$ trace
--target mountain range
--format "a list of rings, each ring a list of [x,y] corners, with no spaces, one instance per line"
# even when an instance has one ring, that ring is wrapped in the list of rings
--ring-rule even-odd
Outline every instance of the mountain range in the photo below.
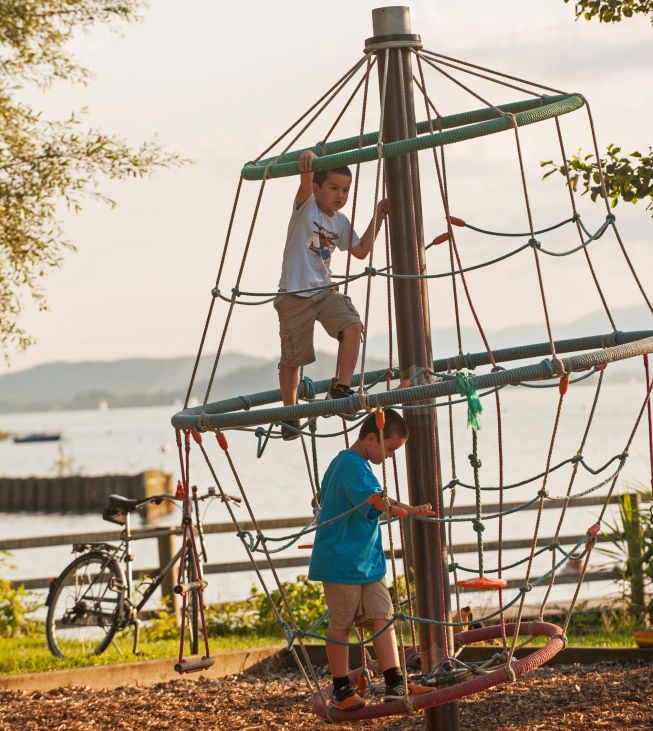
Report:
[[[154,405],[168,405],[184,400],[195,358],[190,356],[172,358],[144,358],[103,361],[54,362],[0,375],[0,412],[9,413],[52,410],[95,409],[104,400],[111,408]],[[277,388],[277,360],[235,352],[222,353],[211,393],[212,400]],[[546,332],[541,325],[526,325],[488,332],[488,340],[493,349],[522,344],[546,341]],[[555,338],[562,339],[610,332],[604,312],[595,312],[566,325],[555,327]],[[653,330],[653,318],[645,307],[631,307],[613,311],[614,320],[625,330]],[[366,369],[376,370],[387,366],[388,335],[375,335],[368,338]],[[457,351],[454,328],[437,328],[432,331],[434,357],[449,356]],[[214,355],[206,355],[200,360],[191,403],[197,403],[197,397],[203,397],[213,364]],[[317,380],[330,377],[335,369],[335,356],[318,352],[316,362],[306,369],[311,378]],[[484,349],[477,331],[471,328],[463,328],[461,333],[465,352],[473,352]],[[621,377],[630,377],[636,366],[626,363],[620,369]]]

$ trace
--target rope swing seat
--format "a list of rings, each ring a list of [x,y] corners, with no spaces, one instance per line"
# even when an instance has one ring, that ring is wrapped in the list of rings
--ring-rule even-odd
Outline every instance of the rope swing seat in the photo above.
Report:
[[[205,463],[300,672],[312,695],[313,713],[329,721],[367,719],[433,709],[454,714],[454,701],[522,676],[550,660],[566,646],[566,635],[604,518],[637,434],[645,433],[653,470],[653,444],[648,356],[653,350],[653,308],[606,201],[605,219],[593,227],[581,220],[574,188],[567,176],[568,207],[559,221],[536,227],[524,154],[524,130],[535,123],[553,127],[561,161],[566,159],[561,117],[582,110],[587,114],[596,160],[599,156],[589,104],[581,94],[566,92],[423,49],[418,36],[380,34],[366,42],[365,54],[273,143],[242,167],[205,323],[183,409],[173,416],[187,505],[191,449]],[[377,203],[385,196],[391,211],[362,271],[352,271],[349,251],[344,272],[332,278],[344,292],[360,286],[356,301],[364,304],[363,343],[352,395],[335,400],[322,398],[333,382],[301,376],[295,405],[282,406],[280,389],[213,397],[221,356],[234,319],[253,305],[267,307],[278,294],[271,285],[260,291],[244,285],[265,191],[279,178],[298,175],[300,154],[314,151],[313,172],[353,165],[351,227],[360,213],[363,163],[374,167],[372,230],[376,231]],[[382,500],[387,502],[390,489],[399,503],[406,481],[411,504],[432,503],[432,515],[410,515],[398,508],[385,520],[387,555],[392,571],[394,614],[382,631],[344,645],[359,648],[363,665],[349,675],[359,694],[375,699],[374,662],[366,649],[379,633],[395,626],[403,676],[431,690],[389,702],[370,702],[356,711],[338,711],[309,656],[307,640],[325,641],[325,614],[309,628],[298,622],[277,570],[276,555],[288,549],[311,549],[320,514],[320,446],[327,439],[339,439],[347,449],[363,418],[375,412],[380,435],[386,408],[402,409],[414,441],[423,445],[431,491],[417,501],[415,481],[400,479],[395,458],[383,461]],[[496,230],[461,217],[464,202],[450,183],[456,173],[447,156],[450,145],[507,132],[515,153],[515,177],[520,194],[512,206],[523,214],[516,231]],[[228,441],[231,432],[256,441],[256,460],[248,464],[248,475],[258,468],[265,485],[268,445],[281,438],[280,425],[299,420],[298,438],[283,449],[298,449],[306,468],[306,505],[315,515],[309,523],[283,535],[265,533]],[[533,289],[546,338],[534,343],[494,349],[482,322],[487,315],[477,303],[479,277],[521,253],[532,258]],[[549,288],[556,279],[541,264],[546,255],[554,267],[573,255],[579,259],[607,323],[602,333],[556,339]],[[504,444],[505,388],[550,405],[555,415],[537,474],[507,480],[507,465],[515,448]],[[619,443],[610,446],[610,458],[596,458],[591,450],[605,442],[593,426],[613,364],[643,359],[646,379]],[[651,329],[619,329],[592,255],[607,242],[612,242],[651,318]],[[430,291],[450,291],[448,318],[457,346],[449,357],[432,357],[428,301]],[[560,428],[577,382],[584,380],[587,406],[576,442],[558,458]],[[543,620],[557,578],[570,561],[580,566],[572,598],[558,626]],[[528,508],[535,516],[526,551],[510,564],[505,556],[507,521]],[[475,110],[442,116],[430,94],[432,77],[472,99]],[[368,335],[373,316],[381,315],[388,332],[388,360],[386,368],[368,370]],[[220,328],[217,350],[201,403],[189,404],[212,321]],[[580,537],[563,534],[568,509],[599,493],[605,500]],[[468,264],[467,234],[500,248],[516,237],[520,245],[476,264]],[[465,566],[454,554],[454,530],[474,531],[476,560]],[[497,604],[471,623],[462,613],[465,591]],[[492,658],[482,663],[465,662],[460,654],[467,645],[490,641],[497,646]],[[425,540],[439,575],[420,575],[420,558],[408,536]],[[524,97],[496,105],[475,88],[479,80]],[[359,134],[332,140],[353,104],[360,104]],[[375,66],[379,74],[380,122],[369,124],[370,79]],[[421,228],[421,196],[437,216],[435,234],[425,246]],[[466,311],[483,346],[466,353],[462,311]],[[544,546],[539,542],[545,508],[557,518],[554,538]],[[544,593],[535,621],[525,620],[526,598],[534,588]],[[259,181],[252,208],[242,215],[241,197],[246,181]],[[247,516],[240,518],[228,498],[226,480],[236,484]],[[210,662],[207,643],[204,658],[182,661],[183,639],[178,671],[200,670]],[[418,162],[432,162],[434,183],[420,192]],[[561,252],[549,240],[555,230],[578,239]],[[403,252],[398,252],[392,217],[408,229]],[[191,527],[185,530],[197,561],[189,580],[203,580]],[[400,202],[394,187],[401,164],[408,170]],[[400,298],[414,295],[414,306],[401,321]],[[497,464],[489,478],[480,457],[491,452]],[[536,639],[545,641],[521,658],[514,655]],[[424,121],[416,123],[413,96],[423,107]],[[406,361],[408,330],[417,359]],[[517,585],[509,573],[518,566],[526,573]],[[544,423],[544,409],[532,409],[532,419]],[[387,303],[386,311],[372,303],[372,292]],[[232,255],[235,230],[246,232]],[[467,459],[473,480],[458,474]],[[483,537],[488,526],[498,534],[495,542]],[[455,425],[468,427],[462,446]],[[323,121],[342,98],[333,122]],[[457,504],[458,495],[473,496],[473,503]],[[340,521],[365,503],[327,521]],[[428,273],[432,257],[443,271]],[[324,286],[284,294],[318,293]],[[561,490],[552,488],[553,479],[567,482]],[[481,429],[491,413],[494,427]],[[513,502],[505,500],[512,490],[520,497]],[[310,134],[319,143],[302,146]],[[236,281],[224,281],[233,269]]]

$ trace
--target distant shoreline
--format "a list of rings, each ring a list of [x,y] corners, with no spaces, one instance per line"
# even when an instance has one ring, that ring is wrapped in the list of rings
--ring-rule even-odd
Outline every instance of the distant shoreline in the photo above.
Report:
[[[185,391],[177,390],[166,390],[148,394],[139,393],[125,394],[116,394],[105,392],[94,392],[79,394],[68,400],[17,402],[0,402],[0,414],[14,414],[48,412],[114,410],[119,409],[168,406],[171,410],[180,409],[185,397]],[[640,381],[641,376],[632,370],[613,371],[609,382],[614,385]],[[276,384],[262,384],[258,387],[252,383],[247,391],[235,388],[228,395],[221,389],[216,390],[220,395],[213,399],[223,398],[227,395],[235,396],[266,390],[266,387],[274,388]],[[589,378],[578,382],[577,386],[593,384],[593,379]],[[195,403],[198,399],[191,399],[191,404]]]

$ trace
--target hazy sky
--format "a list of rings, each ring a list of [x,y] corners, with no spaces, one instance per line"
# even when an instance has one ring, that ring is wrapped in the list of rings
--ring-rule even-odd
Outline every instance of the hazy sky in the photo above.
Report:
[[[66,233],[80,249],[43,282],[51,310],[44,314],[28,311],[23,321],[39,342],[26,353],[14,356],[14,369],[53,360],[106,359],[136,356],[173,356],[195,352],[204,322],[241,164],[257,155],[361,56],[364,39],[371,35],[371,10],[381,2],[333,0],[326,4],[282,0],[272,3],[153,0],[142,23],[124,27],[122,35],[100,30],[76,39],[75,51],[97,76],[86,88],[58,85],[44,96],[30,92],[29,100],[53,117],[88,106],[88,122],[137,142],[155,134],[167,146],[196,164],[157,174],[154,178],[107,185],[103,189],[119,203],[115,211],[91,202],[80,216],[64,213]],[[601,147],[612,141],[622,143],[625,152],[651,144],[653,30],[647,19],[639,18],[613,26],[574,21],[573,5],[559,0],[450,3],[416,0],[411,5],[413,31],[421,34],[426,48],[568,91],[581,91],[591,103]],[[447,149],[453,213],[477,225],[510,231],[526,229],[526,212],[518,184],[514,137],[506,133]],[[543,319],[535,285],[532,253],[526,253],[469,279],[487,330]],[[277,284],[286,227],[296,178],[269,182],[241,288],[273,291]],[[558,180],[542,182],[538,162],[557,154],[553,122],[524,128],[522,135],[536,229],[569,216],[569,202]],[[574,257],[543,262],[554,321],[567,322],[600,307],[581,253]],[[278,349],[276,317],[271,307],[238,308],[225,347],[271,357]],[[613,307],[629,306],[642,302],[611,238],[606,237],[591,248]],[[642,207],[619,205],[616,211],[622,235],[646,285],[652,280],[651,219]],[[442,232],[442,208],[432,180],[432,154],[421,155],[426,240]],[[247,183],[222,288],[228,291],[233,284],[258,183]],[[459,241],[465,263],[482,261],[514,247],[514,240],[491,240],[461,232]],[[431,96],[444,115],[482,105],[456,91],[433,71]],[[591,145],[584,109],[561,120],[568,154]],[[432,317],[437,327],[451,325],[450,285],[437,279],[432,288]],[[374,165],[365,165],[357,229],[363,230],[371,213]],[[516,99],[513,91],[469,80],[495,104]],[[598,227],[606,211],[583,202],[583,218],[590,229]],[[335,117],[335,110],[306,135],[304,145],[316,143]],[[334,134],[334,138],[357,134],[359,107]],[[370,332],[383,331],[383,303],[374,298]],[[545,241],[563,250],[578,243],[573,230]],[[213,351],[226,308],[219,305],[208,348]],[[428,270],[441,271],[447,266],[446,252],[434,251]],[[376,79],[367,129],[376,129]],[[351,293],[362,308],[365,288],[361,283]],[[344,271],[343,256],[332,268]],[[329,346],[326,337],[318,337],[319,347]]]

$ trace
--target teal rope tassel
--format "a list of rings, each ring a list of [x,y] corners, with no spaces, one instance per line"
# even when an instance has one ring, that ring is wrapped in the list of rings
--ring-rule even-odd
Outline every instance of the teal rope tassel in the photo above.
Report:
[[[456,373],[456,381],[459,393],[467,398],[468,404],[468,423],[475,432],[481,428],[480,425],[479,417],[483,410],[482,405],[478,397],[476,390],[470,381],[470,376],[462,372]]]

